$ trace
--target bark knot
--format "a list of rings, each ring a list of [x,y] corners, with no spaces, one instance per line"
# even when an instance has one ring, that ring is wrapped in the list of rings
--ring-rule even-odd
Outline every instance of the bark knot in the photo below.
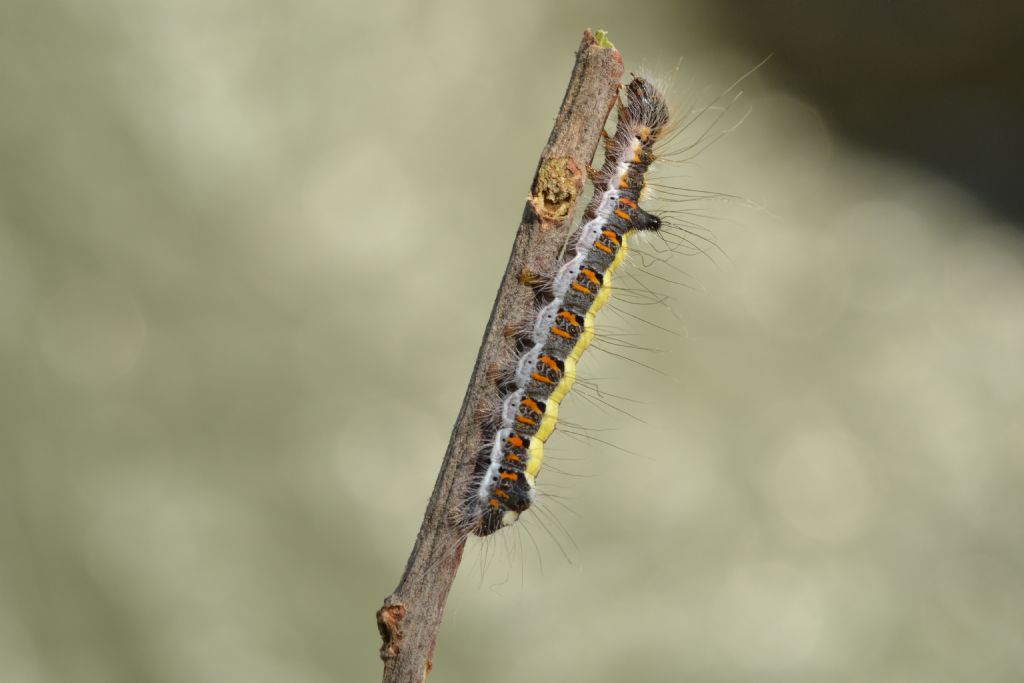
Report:
[[[405,605],[401,603],[391,604],[386,601],[384,606],[377,613],[377,622],[382,641],[380,652],[381,659],[386,660],[396,657],[399,653],[403,635],[399,624],[404,618],[407,612]]]

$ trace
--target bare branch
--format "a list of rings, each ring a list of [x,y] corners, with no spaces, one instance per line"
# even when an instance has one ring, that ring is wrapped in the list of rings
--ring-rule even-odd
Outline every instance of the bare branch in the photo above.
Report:
[[[623,68],[621,56],[612,46],[586,30],[577,53],[574,69],[559,113],[533,179],[532,187],[475,365],[426,513],[399,585],[386,599],[376,618],[383,641],[380,653],[384,663],[383,683],[420,683],[430,671],[435,643],[447,597],[459,565],[466,538],[458,523],[459,511],[467,495],[475,464],[482,444],[478,411],[497,397],[497,389],[488,370],[510,354],[511,341],[505,332],[509,322],[526,319],[535,314],[532,289],[522,283],[533,273],[552,273],[572,227],[572,219],[606,120],[617,95]]]

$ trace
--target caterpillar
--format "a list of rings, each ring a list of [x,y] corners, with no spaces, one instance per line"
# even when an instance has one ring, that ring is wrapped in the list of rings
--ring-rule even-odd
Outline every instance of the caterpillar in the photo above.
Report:
[[[640,207],[646,173],[655,159],[655,145],[670,128],[670,110],[662,92],[643,77],[634,77],[625,89],[625,104],[620,103],[615,135],[606,139],[604,164],[593,180],[595,189],[569,257],[551,279],[547,300],[525,332],[525,349],[514,363],[509,390],[500,399],[500,413],[486,438],[477,463],[477,472],[466,506],[470,529],[478,536],[487,536],[515,522],[532,504],[536,495],[536,479],[542,465],[544,445],[556,427],[560,404],[575,383],[577,363],[595,336],[595,317],[611,296],[613,275],[627,255],[629,237],[638,232],[655,232],[661,228],[662,219]]]

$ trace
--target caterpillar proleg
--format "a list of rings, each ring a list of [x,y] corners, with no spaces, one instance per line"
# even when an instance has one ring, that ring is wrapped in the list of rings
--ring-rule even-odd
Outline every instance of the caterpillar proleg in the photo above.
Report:
[[[536,495],[536,480],[543,461],[545,444],[557,425],[559,406],[576,381],[576,364],[595,336],[595,317],[611,296],[613,275],[627,255],[629,238],[636,232],[659,231],[662,219],[640,207],[646,173],[655,159],[655,146],[670,127],[669,108],[661,91],[643,77],[634,77],[625,89],[625,102],[620,104],[615,134],[606,140],[604,164],[594,179],[595,191],[568,257],[551,279],[548,301],[540,306],[535,319],[526,328],[524,349],[515,362],[509,389],[501,398],[500,416],[485,441],[477,466],[477,475],[466,504],[467,525],[477,536],[486,536],[515,522],[532,504]]]

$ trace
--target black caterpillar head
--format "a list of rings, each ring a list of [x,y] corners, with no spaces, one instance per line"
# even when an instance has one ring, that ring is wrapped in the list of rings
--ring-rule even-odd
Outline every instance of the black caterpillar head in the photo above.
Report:
[[[635,210],[635,214],[631,225],[638,230],[648,230],[655,231],[661,228],[662,220],[656,215],[648,212],[639,207]]]

